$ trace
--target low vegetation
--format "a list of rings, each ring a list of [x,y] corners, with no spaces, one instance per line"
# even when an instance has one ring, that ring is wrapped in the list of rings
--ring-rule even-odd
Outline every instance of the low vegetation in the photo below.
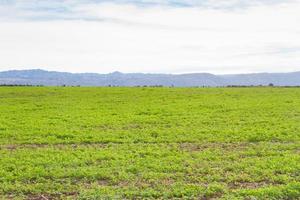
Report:
[[[300,199],[300,88],[278,88],[274,87],[250,88],[117,88],[57,87],[0,87],[0,198],[7,199],[106,199],[158,198],[215,199]]]

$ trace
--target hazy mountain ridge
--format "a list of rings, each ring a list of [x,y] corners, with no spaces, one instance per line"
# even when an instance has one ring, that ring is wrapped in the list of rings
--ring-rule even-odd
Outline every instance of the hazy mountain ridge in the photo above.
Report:
[[[217,75],[206,73],[200,73],[180,74],[176,75],[172,74],[154,74],[132,73],[125,73],[115,72],[107,74],[87,73],[74,73],[62,72],[48,71],[37,69],[32,70],[15,70],[0,72],[0,84],[41,85],[50,86],[65,85],[76,86],[74,85],[89,86],[106,86],[110,85],[119,86],[138,86],[151,85],[176,86],[180,87],[201,86],[216,86],[239,85],[267,85],[271,83],[280,86],[300,86],[300,72],[282,73],[267,73],[245,74]]]

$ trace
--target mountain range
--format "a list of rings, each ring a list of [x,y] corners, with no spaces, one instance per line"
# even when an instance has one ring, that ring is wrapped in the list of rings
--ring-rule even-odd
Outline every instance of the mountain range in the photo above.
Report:
[[[220,75],[216,75],[208,73],[173,74],[155,74],[133,73],[127,73],[115,72],[106,74],[88,73],[74,73],[62,72],[48,71],[37,69],[30,70],[13,70],[0,72],[0,85],[33,85],[56,86],[66,85],[69,86],[145,86],[166,86],[183,87],[206,86],[216,87],[217,86],[227,86],[231,85],[240,86],[248,86],[267,85],[272,84],[276,86],[300,86],[300,72],[282,73],[264,73],[242,74]]]

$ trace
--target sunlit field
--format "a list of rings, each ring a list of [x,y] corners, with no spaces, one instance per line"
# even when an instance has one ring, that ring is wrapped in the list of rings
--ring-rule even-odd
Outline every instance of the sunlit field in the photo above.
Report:
[[[300,88],[278,88],[272,87],[250,88],[110,88],[67,87],[0,87],[0,199],[50,199],[131,199],[156,198],[165,199],[176,198],[199,199],[300,199]]]

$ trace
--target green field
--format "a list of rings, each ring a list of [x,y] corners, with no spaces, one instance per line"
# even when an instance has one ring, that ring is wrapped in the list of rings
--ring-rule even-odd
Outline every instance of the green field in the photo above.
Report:
[[[167,199],[174,198],[197,199],[300,199],[300,88],[143,88],[101,88],[67,87],[0,87],[0,199],[50,199],[133,199],[154,198]]]

